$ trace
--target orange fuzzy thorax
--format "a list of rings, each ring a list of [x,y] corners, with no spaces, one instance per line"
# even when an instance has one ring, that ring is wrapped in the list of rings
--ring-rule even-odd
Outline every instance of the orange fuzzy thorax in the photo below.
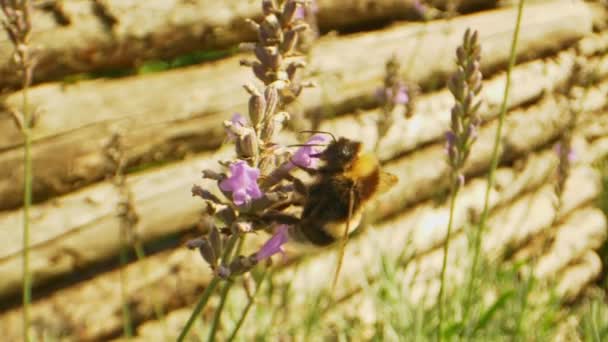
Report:
[[[366,177],[377,171],[379,167],[379,162],[377,158],[372,154],[368,153],[364,153],[359,156],[353,163],[351,169],[344,174],[349,178],[354,179],[359,179],[363,177]]]

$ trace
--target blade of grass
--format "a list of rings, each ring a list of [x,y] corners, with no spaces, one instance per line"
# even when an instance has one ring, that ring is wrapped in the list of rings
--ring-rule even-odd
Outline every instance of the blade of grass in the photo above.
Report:
[[[133,329],[131,317],[130,308],[128,301],[128,293],[126,277],[126,272],[125,268],[128,261],[128,251],[125,236],[125,231],[120,232],[121,244],[120,257],[120,273],[121,295],[122,305],[123,327],[123,333],[126,338],[129,339],[133,337]]]
[[[162,308],[154,292],[151,294],[151,298],[153,305],[155,313],[156,319],[160,321],[161,323],[165,340],[169,340],[169,335],[164,313]],[[145,259],[146,255],[141,241],[136,240],[133,247],[138,261],[141,262]],[[147,277],[148,273],[148,265],[144,263],[144,273]]]
[[[488,217],[489,211],[489,196],[495,182],[495,175],[499,159],[499,148],[507,105],[511,83],[511,74],[515,64],[516,60],[517,43],[521,24],[521,20],[524,4],[524,0],[519,0],[517,15],[511,47],[508,67],[506,75],[506,79],[505,88],[499,114],[499,119],[496,131],[491,160],[486,190],[484,198],[484,206],[476,232],[475,230],[474,247],[474,252],[470,275],[466,288],[463,316],[463,322],[467,321],[469,316],[471,303],[473,286],[476,276],[484,227]]]

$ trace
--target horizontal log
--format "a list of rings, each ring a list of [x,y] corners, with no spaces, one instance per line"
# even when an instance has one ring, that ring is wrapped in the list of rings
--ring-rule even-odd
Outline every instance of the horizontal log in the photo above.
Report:
[[[571,301],[578,297],[586,286],[598,278],[601,274],[603,266],[602,261],[596,252],[589,250],[584,253],[582,257],[575,261],[564,270],[562,271],[556,291],[559,296],[564,298],[567,301]]]
[[[602,246],[608,234],[605,215],[601,210],[594,208],[589,208],[585,210],[579,210],[568,219],[568,221],[558,228],[554,235],[554,240],[548,252],[540,257],[534,270],[534,275],[539,278],[544,279],[551,277],[555,277],[562,268],[580,258],[589,250],[596,250]]]
[[[29,97],[33,108],[39,108],[40,114],[32,134],[36,142],[33,147],[35,199],[42,200],[56,194],[61,194],[103,178],[112,167],[103,150],[116,134],[121,134],[125,143],[125,154],[131,165],[148,161],[174,159],[192,151],[218,146],[222,139],[221,123],[235,111],[244,111],[246,100],[240,85],[251,79],[249,70],[239,67],[235,58],[192,68],[117,80],[102,80],[83,82],[74,85],[48,84],[32,88]],[[403,76],[411,81],[428,84],[440,79],[453,70],[453,51],[460,42],[465,27],[478,28],[483,49],[482,64],[487,71],[506,64],[512,33],[513,10],[507,9],[425,24],[398,25],[383,31],[322,40],[311,51],[310,72],[320,76],[310,77],[323,87],[305,90],[300,102],[304,111],[313,112],[324,106],[332,107],[335,112],[344,112],[375,103],[372,95],[376,87],[382,83],[384,61],[394,53],[406,61]],[[584,3],[557,2],[544,6],[530,6],[524,13],[519,48],[528,58],[559,48],[590,33],[590,17]],[[0,184],[0,208],[13,208],[22,202],[22,177],[21,136],[9,115],[0,113],[0,150],[7,150],[0,155],[0,163],[8,166],[0,170],[0,179],[12,181]],[[17,110],[21,105],[20,92],[6,97],[5,107]],[[361,55],[362,50],[374,51],[374,55]],[[436,46],[443,46],[438,52]]]
[[[416,100],[416,106],[412,117],[395,116],[393,126],[381,140],[376,151],[381,160],[387,160],[411,151],[418,147],[444,138],[444,133],[449,129],[451,109],[453,105],[453,97],[447,89],[422,96]],[[565,51],[552,58],[525,63],[514,68],[511,76],[513,84],[507,104],[507,109],[531,102],[546,93],[554,91],[563,85],[568,78],[574,64],[575,54],[571,51]],[[342,136],[358,139],[363,135],[368,148],[373,148],[378,138],[375,123],[382,114],[380,110],[375,109],[355,115],[345,116],[323,122],[320,129]],[[483,87],[480,96],[481,102],[480,113],[484,121],[489,121],[498,116],[504,93],[506,76],[502,73],[483,83]],[[598,111],[607,104],[608,82],[603,82],[593,87],[576,93],[573,103],[579,105],[581,111]],[[585,65],[595,72],[594,76],[601,78],[608,76],[608,55],[603,57],[587,59]],[[589,124],[589,129],[602,130],[603,123]],[[360,128],[363,124],[365,129],[362,133]]]
[[[443,143],[438,143],[426,148],[415,151],[406,157],[387,164],[385,167],[386,171],[393,173],[402,180],[392,187],[388,192],[383,195],[383,201],[369,205],[372,218],[383,218],[403,210],[416,201],[439,195],[448,187],[448,177],[450,170],[445,158],[445,148]],[[503,141],[504,147],[503,160],[508,160],[540,147],[555,138],[566,126],[566,117],[562,114],[564,103],[558,103],[553,97],[547,97],[538,104],[523,110],[516,110],[505,118]],[[472,146],[471,154],[465,166],[465,173],[477,173],[486,169],[490,162],[496,129],[497,121],[493,121],[481,128],[476,143]]]
[[[74,336],[81,338],[98,338],[120,329],[122,322],[120,292],[120,269],[105,274],[101,274],[89,281],[57,291],[50,296],[34,303],[32,313],[44,329],[51,331],[72,331]],[[162,308],[171,309],[192,303],[200,289],[209,279],[210,273],[198,254],[183,248],[149,257],[144,261],[129,265],[123,271],[127,276],[126,281],[134,316],[144,319],[152,318],[154,299]],[[379,225],[378,230],[383,232],[381,236],[387,237],[392,227],[402,227],[395,230],[395,241],[385,246],[389,250],[395,250],[401,241],[400,250],[406,244],[406,238],[413,241],[410,248],[420,254],[431,249],[438,244],[441,237],[426,238],[430,232],[443,230],[447,217],[447,208],[445,204],[439,207],[431,201],[420,205],[408,212]],[[551,150],[528,157],[523,169],[501,168],[497,173],[497,182],[503,190],[493,193],[491,208],[507,204],[524,191],[532,190],[544,182],[557,163]],[[461,227],[466,221],[468,211],[482,207],[485,179],[473,179],[463,189],[454,227]],[[0,327],[11,336],[20,335],[20,309],[14,309],[1,316]],[[350,243],[357,245],[350,250],[369,251],[368,247],[364,248],[365,240],[354,240]],[[315,286],[322,287],[329,283],[320,278]],[[334,255],[326,253],[321,257],[325,262]],[[282,279],[289,279],[294,271],[288,271]],[[104,300],[103,310],[99,309],[98,300]],[[582,186],[582,194],[588,193],[588,186]],[[61,312],[54,315],[47,314],[53,309]],[[365,259],[372,257],[366,251]],[[582,177],[585,181],[589,182],[590,177]],[[78,310],[72,309],[74,305],[78,305]],[[351,271],[345,269],[344,275]]]
[[[171,58],[198,50],[231,48],[240,42],[255,39],[254,33],[246,23],[244,19],[262,17],[260,1],[246,1],[230,0],[220,1],[200,0],[188,2],[153,0],[143,2],[115,0],[99,2],[92,0],[65,0],[53,9],[45,8],[34,8],[33,19],[32,45],[39,48],[39,63],[35,75],[35,82],[61,77],[73,73],[105,69],[133,67],[145,60]],[[317,21],[323,31],[340,29],[356,26],[364,26],[368,23],[402,19],[415,20],[422,19],[411,2],[390,0],[373,1],[317,0]],[[10,62],[10,56],[13,48],[4,36],[0,42],[0,77],[2,86],[20,85]],[[460,2],[460,8],[465,9],[479,6],[490,7],[496,0],[468,0]]]
[[[114,212],[120,199],[119,190],[110,182],[105,182],[33,207],[30,211],[31,221],[30,247],[32,252],[30,269],[35,283],[41,283],[55,275],[64,274],[94,261],[107,258],[119,251],[119,221]],[[147,241],[179,231],[196,224],[201,204],[188,193],[192,183],[196,182],[202,169],[218,167],[216,160],[225,158],[229,152],[225,149],[215,154],[210,154],[163,168],[127,177],[127,185],[134,195],[133,206],[141,219],[136,229],[136,234]],[[415,152],[410,156],[387,164],[386,169],[399,177],[401,181],[386,194],[383,201],[373,205],[371,219],[376,220],[397,213],[407,206],[435,195],[447,186],[445,179],[448,171],[442,142]],[[548,97],[537,105],[509,113],[505,127],[505,141],[510,147],[510,158],[533,150],[554,138],[566,127],[567,118],[561,114],[563,101]],[[20,227],[23,218],[22,209],[0,213],[0,227],[8,227],[0,232],[0,256],[0,272],[5,275],[0,288],[0,293],[7,293],[17,289],[21,280],[21,236],[14,227]],[[478,141],[473,148],[467,170],[476,173],[488,165],[496,122],[492,122],[480,130]],[[103,235],[103,244],[94,236]]]

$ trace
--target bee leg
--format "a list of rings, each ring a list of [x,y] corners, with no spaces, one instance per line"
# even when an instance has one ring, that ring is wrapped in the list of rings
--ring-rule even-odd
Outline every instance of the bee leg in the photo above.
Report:
[[[296,167],[304,171],[308,174],[312,176],[319,174],[319,171],[316,169],[298,165],[295,163],[293,164],[297,166]]]
[[[291,225],[295,225],[295,224],[299,223],[300,219],[298,217],[278,211],[274,210],[272,210],[262,215],[260,218],[265,221],[269,223],[274,222]]]
[[[290,206],[295,205],[303,205],[303,198],[294,198],[292,197],[288,199],[283,201],[272,204],[272,205],[265,209],[265,211],[280,211],[285,209]]]
[[[292,182],[294,186],[294,190],[300,194],[306,197],[308,194],[308,188],[304,182],[298,178],[290,174],[286,176],[286,179]]]

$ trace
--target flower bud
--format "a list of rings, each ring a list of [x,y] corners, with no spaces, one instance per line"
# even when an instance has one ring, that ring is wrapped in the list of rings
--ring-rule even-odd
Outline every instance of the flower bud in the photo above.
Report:
[[[281,27],[275,15],[267,15],[259,26],[259,37],[263,45],[272,45],[277,43],[281,41],[282,36],[282,32]]]
[[[277,12],[277,10],[274,6],[274,4],[272,0],[263,0],[262,3],[262,7],[263,13],[265,16],[273,14]]]
[[[226,224],[228,226],[230,226],[236,219],[236,214],[232,207],[229,206],[225,206],[224,208],[217,210],[216,215],[216,217]]]
[[[217,276],[223,279],[226,279],[230,277],[231,273],[229,267],[226,267],[228,266],[222,264],[222,265],[219,266],[216,271]]]
[[[249,113],[250,119],[254,128],[257,128],[258,124],[263,121],[265,108],[266,104],[264,98],[260,95],[252,95],[249,100]]]
[[[240,275],[249,271],[257,264],[256,258],[251,256],[247,257],[240,255],[235,258],[230,264],[229,267],[231,275]]]
[[[271,86],[266,87],[264,94],[266,105],[265,111],[264,115],[265,121],[271,121],[270,118],[274,113],[279,102],[279,95],[277,89],[274,85],[269,85]]]
[[[243,133],[238,137],[236,145],[237,156],[241,159],[248,159],[253,157],[257,157],[259,149],[258,144],[257,137],[254,130],[251,128],[245,128]]]
[[[260,63],[258,62],[254,62],[252,66],[252,70],[255,76],[261,81],[266,84],[270,82],[272,80],[268,77],[266,68]]]
[[[283,41],[281,42],[280,49],[283,54],[287,55],[291,54],[294,50],[297,44],[298,40],[298,33],[292,30],[290,30],[285,33]]]
[[[287,0],[284,6],[282,15],[281,16],[281,24],[283,27],[287,27],[293,20],[295,16],[297,7],[298,5],[296,1],[291,0]]]
[[[206,262],[213,268],[215,268],[217,261],[217,256],[214,251],[209,242],[206,238],[201,238],[189,241],[188,248],[192,248],[191,246],[197,246],[193,248],[198,248],[201,255]]]
[[[221,235],[218,228],[214,225],[213,225],[210,230],[208,239],[211,247],[215,254],[216,255],[222,255],[223,251],[223,247]]]

